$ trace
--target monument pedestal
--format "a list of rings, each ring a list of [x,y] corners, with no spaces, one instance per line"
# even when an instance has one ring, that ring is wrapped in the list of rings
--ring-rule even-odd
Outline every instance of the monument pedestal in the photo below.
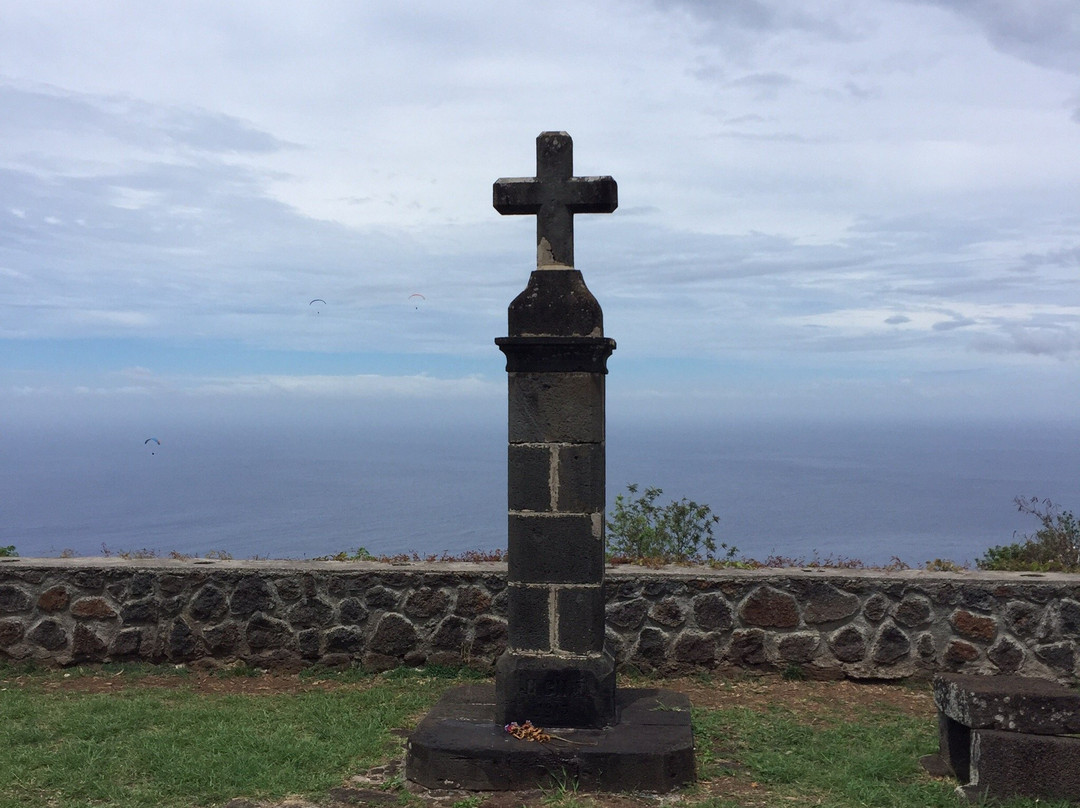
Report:
[[[495,690],[491,685],[468,685],[449,690],[408,737],[406,768],[409,779],[429,788],[457,788],[482,791],[523,789],[569,785],[585,791],[639,791],[663,793],[692,783],[696,779],[689,699],[680,693],[661,689],[619,689],[615,691],[616,724],[600,729],[542,727],[553,738],[546,743],[515,738],[496,722]]]

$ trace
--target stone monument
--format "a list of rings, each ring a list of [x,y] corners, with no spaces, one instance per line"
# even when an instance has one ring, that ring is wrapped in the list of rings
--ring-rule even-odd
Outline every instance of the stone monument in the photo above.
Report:
[[[939,752],[920,759],[924,768],[935,776],[955,776],[959,782],[957,793],[972,803],[984,804],[1022,797],[1036,800],[1080,802],[1080,693],[1052,681],[1018,676],[987,676],[947,673],[935,676],[932,688],[939,722]]]
[[[508,306],[509,335],[495,341],[506,356],[508,379],[508,648],[497,663],[495,687],[467,686],[450,690],[409,737],[405,774],[424,786],[490,790],[525,788],[571,779],[581,789],[669,791],[695,779],[689,702],[683,695],[659,689],[616,689],[614,658],[605,646],[604,554],[605,472],[605,374],[615,342],[603,335],[602,311],[574,264],[573,215],[579,213],[610,213],[617,207],[617,185],[611,177],[574,177],[571,138],[564,132],[543,132],[537,139],[537,176],[497,180],[494,185],[494,207],[502,214],[537,215],[537,264],[524,291]],[[508,731],[522,725],[539,728],[530,735]]]

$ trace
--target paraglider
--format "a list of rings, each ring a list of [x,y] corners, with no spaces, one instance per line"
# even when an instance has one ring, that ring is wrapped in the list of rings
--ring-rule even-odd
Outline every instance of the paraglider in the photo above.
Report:
[[[314,306],[314,310],[316,315],[321,314],[321,306],[326,305],[326,301],[320,298],[314,298],[309,303],[309,307]]]
[[[149,437],[144,442],[144,446],[148,444],[153,443],[158,446],[162,445],[161,444],[160,440],[155,437]],[[151,455],[156,454],[152,450]]]
[[[425,296],[419,293],[414,293],[409,296],[409,301],[415,303],[415,307],[418,311],[420,302],[426,300]]]

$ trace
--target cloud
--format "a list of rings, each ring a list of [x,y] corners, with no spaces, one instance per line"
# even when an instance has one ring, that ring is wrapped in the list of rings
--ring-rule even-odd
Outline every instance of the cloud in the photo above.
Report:
[[[1041,66],[1048,67],[1080,75],[1080,7],[1072,0],[936,0],[904,0],[910,2],[936,6],[955,13],[971,21],[983,30],[990,42],[1001,51]]]
[[[932,326],[933,331],[949,331],[960,328],[976,325],[976,321],[970,318],[960,317],[954,317],[953,319],[935,322]]]

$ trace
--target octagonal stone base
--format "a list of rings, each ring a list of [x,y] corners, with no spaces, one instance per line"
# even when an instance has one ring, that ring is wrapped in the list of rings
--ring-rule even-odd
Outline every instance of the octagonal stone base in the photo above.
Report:
[[[482,791],[512,790],[573,784],[582,791],[640,791],[664,793],[694,782],[695,770],[689,698],[680,693],[659,689],[621,689],[616,691],[617,724],[603,729],[565,729],[542,727],[546,733],[559,736],[546,743],[516,739],[495,722],[495,693],[492,685],[467,685],[449,690],[425,717],[407,740],[406,777],[428,788],[457,788]]]

